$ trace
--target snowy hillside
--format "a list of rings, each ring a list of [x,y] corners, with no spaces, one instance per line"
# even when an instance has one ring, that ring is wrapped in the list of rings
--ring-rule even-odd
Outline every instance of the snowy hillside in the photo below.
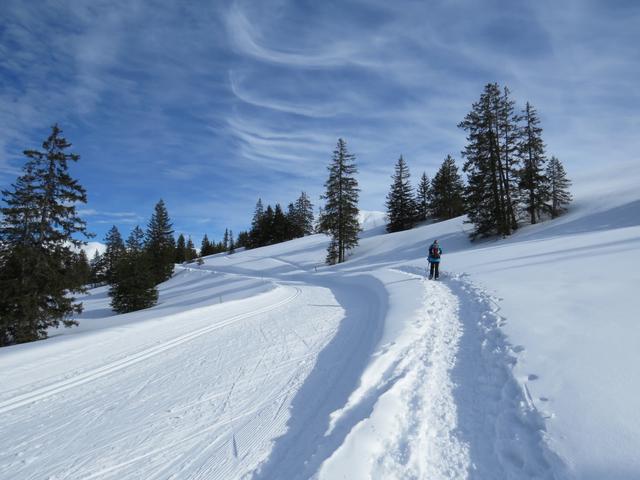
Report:
[[[184,479],[409,478],[440,479],[566,479],[628,479],[640,477],[639,351],[640,197],[632,180],[589,184],[587,178],[579,182],[574,210],[562,218],[522,229],[508,239],[469,243],[463,218],[424,226],[408,231],[386,235],[382,215],[371,213],[360,219],[369,227],[347,263],[333,268],[323,265],[327,238],[316,235],[265,248],[208,257],[203,266],[177,267],[175,277],[161,286],[159,305],[145,311],[113,317],[104,288],[87,295],[79,328],[53,331],[50,340],[0,349],[0,478],[5,479]],[[427,245],[437,237],[444,251],[441,282],[424,280]]]

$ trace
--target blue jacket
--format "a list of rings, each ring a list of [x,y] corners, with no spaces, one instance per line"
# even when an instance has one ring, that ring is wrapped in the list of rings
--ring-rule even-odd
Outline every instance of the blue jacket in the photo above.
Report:
[[[428,262],[433,263],[438,263],[440,262],[440,258],[441,257],[435,258],[431,256],[432,247],[436,246],[434,245],[436,244],[431,244],[428,251],[429,252],[428,261]],[[439,254],[441,256],[442,254],[442,250],[440,246],[438,244],[438,248]]]

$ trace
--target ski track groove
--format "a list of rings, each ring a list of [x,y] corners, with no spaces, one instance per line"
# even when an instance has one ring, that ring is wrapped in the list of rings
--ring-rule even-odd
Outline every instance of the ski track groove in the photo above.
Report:
[[[206,334],[233,324],[241,320],[272,311],[289,303],[301,294],[301,290],[297,287],[293,287],[295,291],[292,295],[280,301],[253,311],[235,315],[225,320],[209,326],[198,329],[194,331],[127,356],[119,360],[82,373],[75,376],[17,396],[0,403],[0,414],[8,412],[20,407],[42,400],[50,396],[87,383],[128,367],[159,354]]]

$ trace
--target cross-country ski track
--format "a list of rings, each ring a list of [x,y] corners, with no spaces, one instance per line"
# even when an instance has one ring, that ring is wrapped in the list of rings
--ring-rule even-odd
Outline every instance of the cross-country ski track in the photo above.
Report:
[[[124,479],[257,479],[541,479],[594,478],[634,478],[636,445],[640,446],[632,403],[618,401],[618,418],[590,405],[602,405],[591,378],[581,374],[584,365],[609,389],[615,389],[615,356],[626,355],[635,338],[622,308],[617,309],[621,329],[608,329],[597,315],[605,306],[591,287],[576,255],[554,257],[556,276],[549,280],[543,258],[570,245],[583,252],[598,248],[604,239],[629,251],[640,252],[640,226],[623,223],[617,231],[575,232],[575,225],[589,224],[588,207],[571,217],[533,227],[503,242],[469,244],[462,219],[422,226],[411,231],[385,234],[383,225],[366,231],[352,257],[339,267],[323,265],[328,238],[319,234],[264,248],[207,257],[203,265],[177,266],[173,278],[161,285],[158,306],[122,316],[111,313],[105,286],[83,297],[85,308],[77,328],[52,330],[49,340],[0,348],[0,480]],[[439,238],[444,247],[443,273],[439,282],[425,279],[427,239]],[[638,283],[635,277],[606,292],[619,306],[636,299],[624,288]],[[628,262],[613,248],[606,262],[620,279]],[[608,363],[593,353],[601,341],[628,347],[607,350]],[[619,433],[628,443],[611,445],[599,429]],[[619,470],[603,467],[612,455],[618,457]],[[580,325],[580,342],[572,342],[574,325]],[[479,277],[498,287],[490,288],[478,281]],[[552,282],[564,282],[555,290]]]

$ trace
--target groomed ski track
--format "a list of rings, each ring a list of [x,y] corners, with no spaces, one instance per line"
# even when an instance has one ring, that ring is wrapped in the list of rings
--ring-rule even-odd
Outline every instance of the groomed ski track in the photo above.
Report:
[[[245,261],[269,264],[258,272],[242,262],[227,264],[224,258],[212,266],[180,271],[180,275],[199,274],[215,279],[247,279],[272,285],[267,291],[245,299],[199,307],[166,317],[163,322],[182,322],[182,334],[148,343],[133,342],[129,352],[84,370],[70,351],[57,358],[69,368],[59,367],[58,378],[24,384],[0,396],[1,432],[0,479],[229,479],[240,478],[271,479],[342,478],[357,479],[560,478],[564,466],[545,446],[544,422],[510,372],[516,356],[497,326],[501,320],[492,299],[456,276],[431,283],[413,266],[329,272],[279,257],[249,258]],[[41,352],[25,349],[25,356],[35,365],[54,361]],[[106,351],[118,337],[107,336],[94,348]]]

